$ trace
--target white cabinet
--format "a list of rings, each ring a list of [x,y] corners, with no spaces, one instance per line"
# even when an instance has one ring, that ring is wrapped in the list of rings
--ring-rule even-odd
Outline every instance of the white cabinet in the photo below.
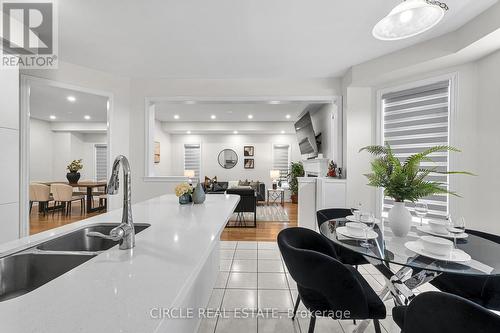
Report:
[[[305,177],[298,178],[299,187],[298,204],[298,226],[311,229],[317,231],[316,211],[321,209],[332,208],[346,208],[346,198],[347,180],[343,179]]]

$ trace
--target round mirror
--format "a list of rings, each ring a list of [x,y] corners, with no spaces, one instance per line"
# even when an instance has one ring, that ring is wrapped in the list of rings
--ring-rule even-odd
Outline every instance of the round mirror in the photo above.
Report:
[[[218,158],[218,162],[220,166],[226,169],[230,169],[234,167],[237,163],[238,161],[238,157],[235,151],[231,149],[224,149],[219,153]]]

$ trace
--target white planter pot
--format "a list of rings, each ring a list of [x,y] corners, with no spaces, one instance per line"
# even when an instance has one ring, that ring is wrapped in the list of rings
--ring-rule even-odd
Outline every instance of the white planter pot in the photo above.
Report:
[[[394,206],[390,209],[388,216],[389,220],[389,224],[391,228],[394,235],[398,237],[405,237],[411,229],[411,225],[412,217],[410,213],[403,202],[395,202]]]

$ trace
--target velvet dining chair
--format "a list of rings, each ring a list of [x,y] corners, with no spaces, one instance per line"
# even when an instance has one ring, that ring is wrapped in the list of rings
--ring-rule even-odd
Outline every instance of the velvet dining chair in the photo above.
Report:
[[[373,319],[376,332],[381,333],[379,320],[386,317],[386,309],[384,304],[375,292],[358,272],[350,265],[343,264],[337,259],[335,249],[330,241],[323,236],[309,229],[297,227],[282,230],[278,235],[278,246],[291,276],[297,284],[298,297],[294,307],[293,320],[301,300],[310,313],[309,333],[313,333],[317,316],[329,317],[333,319]]]

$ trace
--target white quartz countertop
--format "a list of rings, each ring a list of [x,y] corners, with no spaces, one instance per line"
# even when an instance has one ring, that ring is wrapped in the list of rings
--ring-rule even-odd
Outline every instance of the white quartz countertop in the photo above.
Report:
[[[150,223],[150,227],[136,235],[136,248],[129,250],[120,250],[116,246],[31,292],[16,298],[0,302],[0,332],[16,333],[43,332],[53,333],[64,332],[133,332],[156,332],[164,323],[163,319],[151,319],[150,310],[155,307],[175,307],[189,283],[201,268],[217,242],[221,232],[239,200],[239,195],[208,195],[205,204],[180,206],[175,195],[166,195],[133,205],[132,211],[135,223]],[[92,224],[121,222],[121,209],[1,245],[0,253],[16,250]]]

